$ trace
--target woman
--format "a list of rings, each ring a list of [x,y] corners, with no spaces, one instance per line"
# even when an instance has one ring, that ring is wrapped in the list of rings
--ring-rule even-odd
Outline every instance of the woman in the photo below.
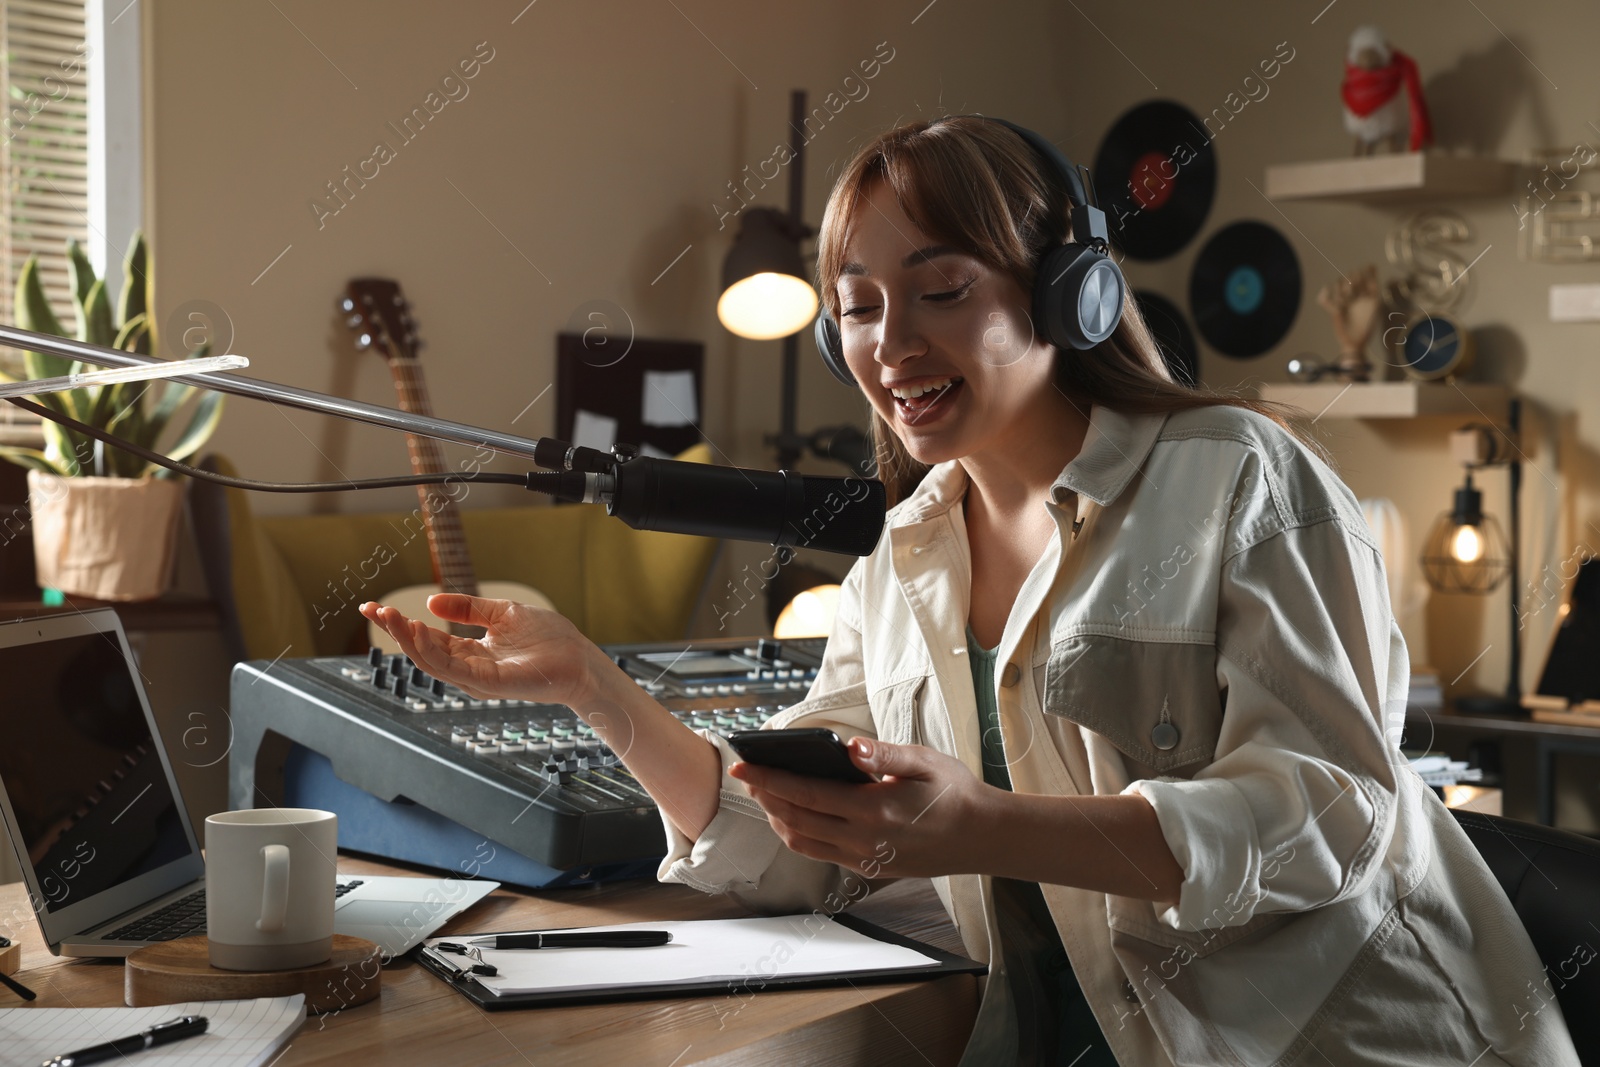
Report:
[[[434,597],[437,616],[487,626],[482,642],[449,637],[375,605],[362,605],[426,669],[474,693],[567,703],[592,724],[660,803],[671,847],[660,878],[736,895],[761,911],[838,910],[866,892],[865,877],[931,876],[971,955],[991,965],[967,1062],[1177,1064],[1576,1064],[1559,1011],[1529,994],[1544,978],[1526,933],[1469,841],[1395,751],[1410,676],[1406,650],[1388,604],[1382,564],[1355,500],[1313,447],[1263,404],[1176,386],[1131,304],[1111,337],[1088,351],[1058,350],[1033,334],[1029,304],[1038,264],[1072,232],[1062,170],[1002,123],[962,117],[892,129],[858,152],[833,190],[821,230],[818,273],[847,367],[870,401],[882,475],[896,505],[878,549],[848,574],[824,663],[809,696],[768,725],[830,727],[851,740],[852,759],[882,781],[864,786],[825,783],[740,763],[720,738],[686,730],[561,617],[501,601]]]

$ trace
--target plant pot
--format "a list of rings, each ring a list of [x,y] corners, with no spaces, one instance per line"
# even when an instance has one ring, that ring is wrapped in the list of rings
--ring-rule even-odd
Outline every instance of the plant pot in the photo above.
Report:
[[[73,595],[113,601],[152,599],[168,589],[173,579],[176,540],[184,495],[181,482],[155,478],[63,477],[38,471],[28,471],[28,480],[38,585]]]

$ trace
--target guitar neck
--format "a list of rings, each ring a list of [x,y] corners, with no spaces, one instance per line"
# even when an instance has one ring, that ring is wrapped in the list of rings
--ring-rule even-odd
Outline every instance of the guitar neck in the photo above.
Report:
[[[450,485],[418,485],[418,496],[432,561],[435,583],[447,591],[477,595],[478,584],[468,551],[456,500],[450,494]],[[411,414],[431,416],[431,408],[418,359],[396,356],[389,361],[401,409]],[[407,433],[408,450],[413,473],[436,475],[449,473],[438,440]]]

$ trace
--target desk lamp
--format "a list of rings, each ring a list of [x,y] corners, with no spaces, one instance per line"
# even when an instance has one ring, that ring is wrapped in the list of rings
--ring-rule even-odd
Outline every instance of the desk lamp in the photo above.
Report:
[[[731,333],[753,340],[783,339],[779,432],[765,439],[777,448],[779,468],[790,469],[806,451],[844,463],[857,473],[869,477],[874,467],[870,442],[862,431],[850,425],[824,428],[806,436],[797,432],[798,334],[815,320],[820,301],[806,273],[800,244],[815,233],[802,219],[806,107],[807,93],[794,89],[791,99],[788,211],[763,206],[743,209],[739,232],[724,261],[721,296],[717,305],[718,318]],[[770,590],[773,603],[786,605],[778,616],[777,636],[827,635],[837,601],[837,579],[812,567],[798,569],[817,580],[790,595],[779,587],[796,583],[775,583]]]
[[[863,431],[851,426],[828,427],[805,436],[797,431],[798,333],[814,323],[820,302],[806,271],[800,244],[815,233],[802,219],[807,95],[803,89],[791,92],[788,211],[770,207],[751,207],[741,210],[739,231],[725,258],[717,316],[725,328],[739,337],[756,340],[783,339],[779,433],[766,437],[766,443],[776,446],[780,469],[791,469],[805,451],[849,465],[858,475],[871,476],[871,448]]]
[[[1510,654],[1505,696],[1474,696],[1457,699],[1456,707],[1464,713],[1512,715],[1521,714],[1519,574],[1520,534],[1518,516],[1522,465],[1515,444],[1520,427],[1520,399],[1512,398],[1509,403],[1507,432],[1502,435],[1495,427],[1472,424],[1451,434],[1451,453],[1465,468],[1465,483],[1456,490],[1452,509],[1439,515],[1426,540],[1421,560],[1428,585],[1439,592],[1488,595],[1510,578]],[[1509,485],[1509,540],[1494,517],[1483,512],[1481,493],[1472,483],[1472,470],[1492,466],[1507,466]]]

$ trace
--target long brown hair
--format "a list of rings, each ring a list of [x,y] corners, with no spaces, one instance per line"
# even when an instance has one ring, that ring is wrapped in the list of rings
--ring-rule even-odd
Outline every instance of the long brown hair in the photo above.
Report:
[[[860,149],[845,167],[830,196],[820,229],[818,254],[819,290],[836,323],[841,311],[837,289],[849,228],[869,186],[887,180],[904,214],[928,237],[957,249],[1012,277],[1025,292],[1032,292],[1036,266],[1047,249],[1067,242],[1070,235],[1070,196],[1059,175],[1014,130],[976,116],[959,116],[928,122],[915,122],[887,131]],[[1229,405],[1252,410],[1277,422],[1331,467],[1331,456],[1301,425],[1300,409],[1247,397],[1179,384],[1172,376],[1130,293],[1113,335],[1090,351],[1061,350],[1055,360],[1055,384],[1086,417],[1092,403],[1125,413],[1168,413],[1215,405]],[[888,425],[873,412],[872,433],[879,477],[885,484],[891,505],[907,496],[930,469],[912,458]]]

